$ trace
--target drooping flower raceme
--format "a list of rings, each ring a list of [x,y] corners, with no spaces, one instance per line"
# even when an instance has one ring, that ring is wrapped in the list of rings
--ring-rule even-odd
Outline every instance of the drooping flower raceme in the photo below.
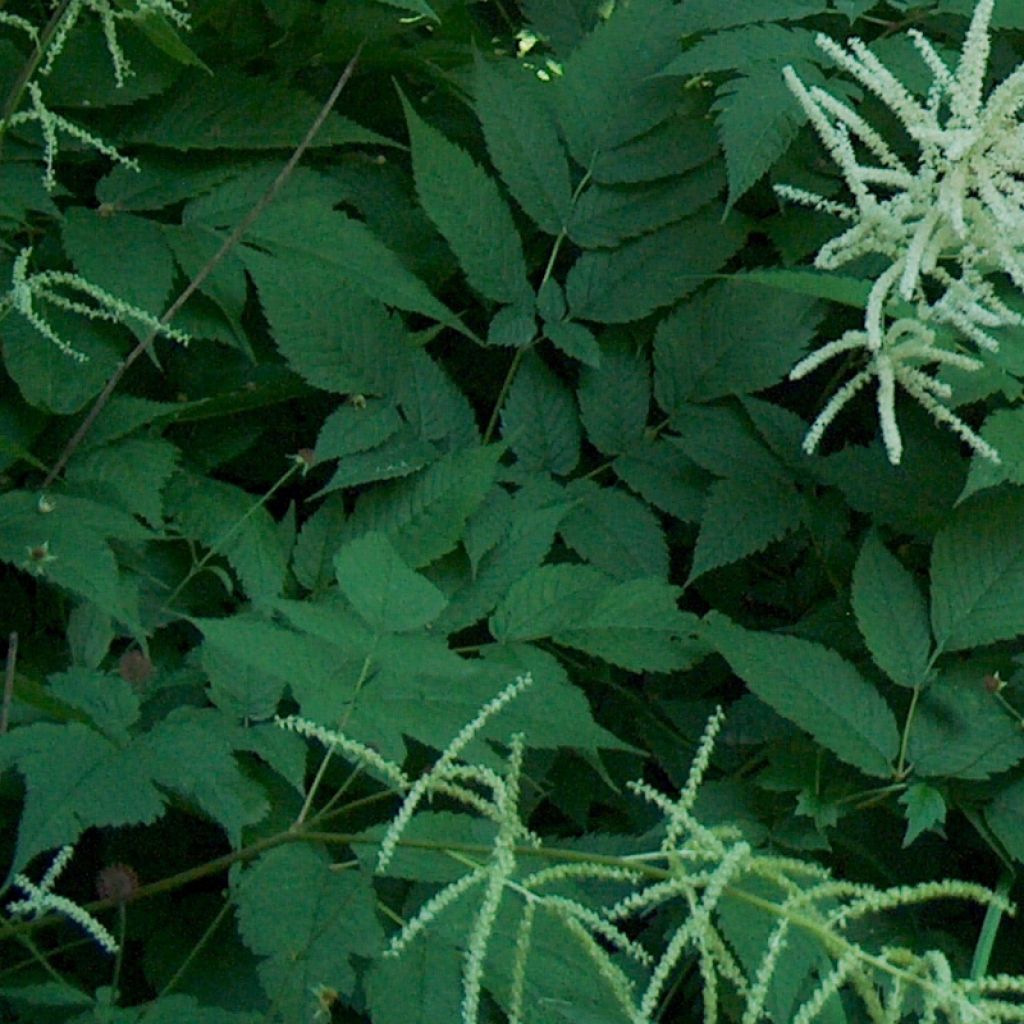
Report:
[[[861,348],[867,356],[867,365],[836,394],[813,423],[803,446],[810,453],[843,405],[872,378],[877,378],[877,400],[884,444],[891,463],[899,463],[903,448],[894,412],[897,384],[981,455],[998,463],[998,453],[938,399],[951,398],[950,388],[923,368],[936,363],[976,371],[981,361],[941,346],[933,325],[949,325],[984,351],[999,348],[991,329],[1024,322],[1023,318],[999,299],[989,275],[1003,273],[1024,292],[1024,127],[1017,115],[1024,103],[1024,63],[984,98],[984,82],[990,46],[989,27],[995,0],[978,0],[956,69],[952,72],[928,40],[915,30],[908,33],[934,79],[924,102],[911,93],[858,38],[843,46],[821,34],[816,43],[847,73],[890,108],[919,150],[916,165],[906,162],[858,112],[819,87],[806,87],[790,66],[783,71],[787,83],[841,171],[854,202],[837,203],[801,189],[777,185],[779,196],[840,216],[850,226],[818,251],[815,266],[831,270],[874,253],[891,261],[871,287],[863,330],[851,331],[802,360],[789,375],[797,380],[837,353]],[[893,303],[914,303],[915,316],[894,319]]]

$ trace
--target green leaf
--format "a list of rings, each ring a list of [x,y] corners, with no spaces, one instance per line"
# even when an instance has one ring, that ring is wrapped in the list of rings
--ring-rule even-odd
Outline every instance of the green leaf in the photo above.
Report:
[[[280,259],[250,257],[250,265],[276,344],[293,369],[313,386],[332,392],[389,395],[393,392],[401,366],[406,358],[404,326],[398,317],[389,313],[379,304],[348,288],[339,287],[332,274],[321,267],[311,267],[298,276],[283,270]]]
[[[705,112],[693,99],[688,105],[684,97],[679,117],[663,122],[641,136],[599,153],[593,165],[592,180],[603,185],[623,184],[650,181],[682,175],[710,162],[719,154],[719,145],[716,133],[704,116]]]
[[[968,477],[958,501],[962,501],[978,491],[1005,483],[1024,486],[1024,410],[1019,409],[997,409],[987,417],[980,432],[982,437],[994,447],[1000,456],[1000,464],[995,464],[989,459],[976,455],[972,458]]]
[[[36,408],[63,415],[79,411],[97,395],[118,366],[124,347],[116,329],[106,324],[98,324],[77,315],[52,307],[45,307],[46,320],[61,338],[73,345],[74,349],[86,357],[84,362],[77,361],[62,351],[19,314],[9,315],[4,320],[2,338],[4,367],[18,387],[25,401]]]
[[[555,631],[551,637],[555,642],[578,649],[632,672],[669,672],[689,668],[709,653],[706,643],[698,637],[699,621],[690,613],[680,611],[677,606],[678,589],[661,579],[649,578],[627,580],[611,585],[572,623]]]
[[[40,723],[17,728],[0,737],[0,766],[14,765],[25,779],[26,795],[12,862],[4,887],[37,854],[67,844],[73,844],[87,828],[153,823],[163,812],[164,801],[154,784],[149,754],[143,745],[121,748],[85,724],[73,722],[62,725]]]
[[[695,74],[741,69],[758,77],[773,75],[781,81],[781,69],[788,64],[826,59],[816,44],[814,32],[800,28],[791,28],[769,23],[747,25],[707,36],[688,48],[668,64],[659,74],[669,76],[691,76]],[[785,106],[794,105],[791,99]],[[771,109],[766,106],[763,113]]]
[[[557,53],[571,51],[591,30],[599,19],[600,0],[523,0],[522,8],[534,31],[537,35],[548,40]]]
[[[144,310],[157,317],[163,313],[173,283],[174,265],[160,223],[128,213],[107,214],[81,207],[73,207],[66,211],[62,224],[62,234],[65,250],[79,272],[85,279],[120,299]],[[112,253],[132,253],[131,260],[110,258]],[[139,327],[140,334],[148,334],[148,328]]]
[[[377,0],[377,2],[384,3],[390,6],[418,14],[430,18],[434,21],[440,23],[440,20],[437,15],[425,0]]]
[[[465,152],[420,118],[403,95],[402,99],[409,131],[416,190],[423,208],[451,247],[470,285],[483,296],[497,302],[517,303],[532,295],[520,239],[508,207],[493,181]]]
[[[719,88],[715,101],[716,122],[725,152],[729,189],[728,209],[758,181],[789,148],[807,117],[796,103],[777,66],[770,63],[754,65],[753,73],[736,77]],[[812,65],[802,62],[797,65],[803,81],[813,81],[822,77],[810,73]]]
[[[998,667],[989,660],[973,659],[965,663],[951,665],[939,672],[938,676],[921,695],[916,708],[909,739],[908,759],[918,777],[932,778],[984,779],[1010,768],[1024,760],[1024,734],[1017,723],[984,688],[984,677]]]
[[[500,444],[450,454],[411,477],[386,483],[361,495],[353,514],[346,523],[344,536],[351,539],[373,529],[386,534],[402,559],[413,568],[419,568],[446,554],[457,544],[467,519],[480,504],[494,482],[497,461],[504,449]]]
[[[985,821],[1009,853],[1019,862],[1024,862],[1024,780],[1016,780],[1001,788],[984,812]]]
[[[585,617],[587,611],[608,587],[607,576],[585,565],[541,565],[512,585],[491,617],[489,625],[492,636],[501,643],[544,638],[560,630],[570,628]]]
[[[745,476],[722,479],[712,484],[707,495],[687,586],[704,573],[739,560],[763,549],[799,527],[804,520],[805,501],[792,484],[766,477]]]
[[[938,649],[944,651],[961,650],[1015,637],[1024,632],[1024,533],[1020,528],[1024,511],[1024,491],[1015,488],[981,494],[958,506],[934,541],[931,563],[932,604],[932,626]]]
[[[710,479],[707,474],[696,466],[674,445],[660,439],[633,447],[630,451],[616,458],[613,464],[616,472],[631,488],[647,501],[669,514],[685,522],[697,522],[701,516]]]
[[[102,672],[79,669],[71,669],[70,671],[49,676],[47,680],[48,690],[52,696],[86,713],[94,727],[121,745],[127,742],[129,729],[138,719],[140,712],[140,699],[132,685],[120,677]]]
[[[668,436],[667,440],[693,462],[716,475],[747,479],[768,478],[789,482],[791,474],[761,440],[738,409],[734,405],[712,406],[685,405],[675,411],[672,422],[678,436]],[[665,377],[655,376],[655,388],[658,402],[664,406],[673,399],[663,392]]]
[[[912,844],[918,836],[924,832],[940,826],[945,822],[947,809],[945,800],[941,792],[926,783],[914,783],[898,799],[906,808],[907,828],[902,845],[904,849]]]
[[[247,244],[240,247],[239,252],[246,266],[255,277],[262,296],[268,288],[300,290],[307,304],[313,295],[318,301],[338,289],[339,281],[370,298],[400,309],[423,314],[473,337],[456,316],[430,292],[426,285],[363,223],[337,211],[325,210],[322,199],[309,197],[271,206],[247,233]],[[253,247],[253,243],[267,250],[269,255]]]
[[[180,473],[169,484],[166,491],[167,511],[174,519],[185,536],[199,540],[202,544],[226,558],[238,575],[248,595],[254,598],[274,597],[281,591],[287,567],[287,555],[273,519],[262,505],[258,505],[259,497],[232,485],[209,478]]]
[[[577,394],[582,422],[590,442],[605,455],[615,455],[628,451],[643,440],[651,401],[651,385],[648,359],[624,338],[608,338],[603,342],[601,367],[585,367],[580,374]]]
[[[727,5],[715,0],[687,0],[683,13],[682,30],[686,35],[753,23],[803,19],[823,12],[827,5],[823,0],[735,0]]]
[[[579,461],[581,434],[577,409],[571,392],[535,353],[530,353],[522,362],[510,389],[501,415],[502,435],[524,469],[529,472],[546,471],[562,477],[571,473]]]
[[[162,491],[174,472],[180,452],[175,446],[162,439],[124,438],[110,444],[76,453],[68,466],[66,480],[100,499],[104,499],[124,510],[142,516],[150,525],[157,527],[162,523],[163,515]]]
[[[263,959],[258,970],[265,992],[284,1019],[295,1021],[311,1019],[316,1005],[315,992],[321,985],[351,996],[356,988],[355,958],[377,958],[383,944],[383,932],[376,913],[376,900],[367,876],[355,871],[336,872],[323,852],[307,844],[291,844],[263,853],[238,881],[234,897],[240,935],[250,949]]]
[[[567,228],[570,239],[585,248],[612,247],[626,239],[647,233],[690,215],[716,198],[723,189],[725,182],[720,163],[711,162],[684,175],[650,183],[636,185],[590,186],[574,204]]]
[[[559,322],[549,322],[544,325],[544,334],[555,346],[568,355],[592,367],[601,366],[601,350],[593,333],[583,325],[566,320]]]
[[[655,336],[654,351],[655,380],[660,403],[670,415],[687,402],[706,402],[729,395],[757,391],[778,383],[804,353],[814,334],[821,312],[818,302],[749,284],[740,279],[718,282],[682,304],[660,323]]]
[[[194,801],[202,811],[224,828],[232,848],[242,846],[242,829],[263,819],[269,809],[269,804],[261,787],[244,774],[234,756],[235,749],[248,749],[247,730],[217,710],[183,707],[175,710],[155,726],[145,737],[145,745],[152,759],[154,780],[163,787]]]
[[[912,576],[883,546],[876,533],[871,532],[864,544],[853,572],[851,601],[860,630],[875,662],[896,684],[912,688],[924,684],[927,678],[931,648],[931,635],[926,604]]]
[[[343,546],[334,560],[339,588],[366,623],[377,632],[403,632],[418,629],[435,619],[443,610],[447,602],[441,591],[423,577],[408,568],[384,535],[372,531]]]
[[[621,490],[592,487],[585,489],[570,489],[570,493],[583,494],[583,500],[561,522],[559,530],[565,543],[590,564],[619,581],[651,576],[667,580],[669,567],[669,553],[663,530],[654,512],[642,502]]]
[[[343,502],[339,496],[331,496],[305,522],[300,529],[292,555],[292,569],[299,583],[308,590],[322,590],[334,579],[333,559],[340,544],[340,533],[347,516]]]
[[[623,323],[642,318],[659,307],[670,304],[697,288],[708,274],[718,270],[741,246],[746,236],[746,227],[735,215],[723,224],[717,211],[708,210],[686,220],[651,233],[609,252],[586,252],[578,259],[570,271],[566,283],[567,298],[574,317],[605,323]]]
[[[250,615],[236,615],[221,619],[196,619],[192,621],[202,633],[207,644],[242,664],[288,684],[304,716],[323,722],[337,721],[350,702],[366,653],[372,647],[372,637],[353,613],[335,603],[330,606],[303,603],[296,606],[278,601],[274,606],[290,619],[298,619],[299,632]],[[258,678],[254,689],[242,692],[245,700],[265,699],[268,705],[274,695],[273,688]],[[310,627],[326,616],[330,620],[329,640]]]
[[[138,622],[137,593],[134,587],[122,578],[107,538],[116,538],[130,544],[151,536],[133,517],[116,508],[66,494],[52,500],[53,510],[41,513],[38,494],[12,491],[0,496],[0,560],[50,580],[93,603],[136,635],[141,635],[142,629]]]
[[[557,236],[568,220],[572,204],[572,191],[568,164],[558,133],[547,95],[550,89],[514,61],[487,62],[476,53],[474,87],[477,115],[481,123],[490,157],[510,192],[525,212],[547,233]]]
[[[805,731],[843,761],[875,777],[889,778],[900,747],[900,735],[894,714],[876,690],[849,663],[833,651],[800,638],[745,630],[715,611],[705,616],[706,636],[758,698]]]
[[[217,70],[215,88],[205,71],[192,72],[178,80],[175,89],[128,128],[126,140],[135,145],[156,146],[179,150],[240,149],[244,150],[291,149],[299,145],[319,112],[321,103],[304,92],[273,81],[270,76],[253,77],[220,65]],[[392,141],[332,111],[310,143],[313,149],[348,144],[395,145]]]
[[[678,91],[672,83],[651,78],[678,53],[681,18],[680,8],[666,0],[637,0],[627,6],[617,6],[612,16],[595,28],[564,63],[561,76],[555,84],[560,126],[574,160],[587,169],[602,151],[637,137],[669,116],[678,102]]]

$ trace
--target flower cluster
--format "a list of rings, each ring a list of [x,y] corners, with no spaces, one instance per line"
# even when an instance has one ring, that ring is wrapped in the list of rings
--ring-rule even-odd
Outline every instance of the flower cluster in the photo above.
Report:
[[[60,849],[51,865],[38,885],[32,882],[23,874],[15,874],[14,883],[26,893],[26,898],[9,902],[8,911],[13,914],[38,917],[52,911],[65,915],[81,927],[108,953],[115,954],[118,950],[115,940],[103,926],[85,910],[66,897],[58,896],[51,890],[73,855],[73,849],[69,844]]]
[[[1024,322],[1024,318],[1000,299],[989,275],[1002,274],[1024,292],[1024,264],[1019,249],[1024,236],[1024,128],[1017,115],[1024,102],[1024,63],[985,98],[984,83],[990,46],[989,27],[995,0],[978,0],[955,72],[950,70],[932,45],[916,30],[908,33],[934,80],[923,103],[857,38],[844,47],[822,34],[817,45],[862,86],[891,109],[918,150],[916,165],[906,162],[857,111],[819,87],[806,87],[790,66],[784,70],[785,80],[842,173],[854,203],[839,203],[791,186],[776,186],[781,197],[837,215],[851,226],[820,249],[814,262],[820,269],[834,269],[871,253],[890,262],[871,288],[863,330],[850,331],[796,365],[790,378],[798,379],[838,352],[863,349],[867,365],[825,406],[808,433],[804,446],[810,453],[843,405],[872,377],[878,380],[877,402],[886,452],[893,465],[900,461],[902,446],[895,416],[895,393],[897,384],[939,421],[951,427],[978,454],[998,463],[998,453],[938,399],[950,399],[950,388],[922,369],[932,363],[976,371],[982,362],[939,345],[937,326],[949,325],[984,351],[999,348],[991,330]],[[898,301],[914,304],[915,316],[890,320]]]
[[[167,325],[151,314],[112,295],[75,274],[50,270],[29,274],[28,265],[32,250],[28,248],[21,251],[14,264],[11,288],[5,296],[0,297],[0,316],[10,308],[20,313],[45,337],[52,342],[65,354],[80,362],[85,361],[87,357],[75,349],[61,337],[39,311],[39,307],[44,303],[97,320],[124,324],[134,321],[159,334],[185,344],[190,340],[188,335]],[[77,293],[93,301],[88,303],[65,294],[60,288]]]
[[[885,889],[837,880],[815,863],[758,852],[733,825],[705,826],[693,810],[724,718],[720,708],[709,720],[682,791],[674,798],[641,781],[629,787],[660,812],[664,825],[657,849],[614,857],[546,849],[523,821],[518,803],[525,740],[519,734],[512,738],[504,772],[459,759],[483,725],[531,683],[528,675],[505,688],[460,731],[429,770],[411,785],[399,768],[344,735],[296,720],[281,722],[359,760],[407,793],[378,846],[377,869],[386,871],[415,812],[425,797],[438,793],[461,803],[496,826],[488,856],[470,855],[455,848],[443,854],[468,869],[429,897],[393,936],[384,956],[397,956],[436,924],[445,911],[474,892],[480,894],[465,946],[461,1024],[479,1024],[484,987],[500,1000],[511,1024],[533,1018],[525,997],[545,971],[538,959],[531,965],[532,942],[538,920],[546,914],[584,951],[627,1021],[650,1024],[661,1017],[665,996],[684,957],[693,956],[702,979],[705,1022],[715,1024],[724,987],[742,1000],[744,1024],[765,1020],[776,983],[788,991],[807,945],[788,963],[791,938],[798,932],[816,943],[821,955],[789,1017],[793,1024],[812,1024],[845,989],[858,996],[873,1024],[898,1024],[915,1015],[922,1021],[1024,1021],[1024,977],[1001,976],[958,980],[942,952],[920,953],[899,947],[867,948],[846,937],[847,926],[870,915],[937,899],[966,899],[1014,912],[1002,897],[970,882],[944,881]],[[725,897],[772,924],[756,963],[742,962],[720,913]],[[488,977],[487,971],[498,930],[511,928],[500,944],[513,952],[506,983]],[[660,910],[669,926],[656,954],[635,938]],[[554,862],[537,870],[526,870],[524,861],[540,858]],[[606,896],[584,895],[589,882]]]

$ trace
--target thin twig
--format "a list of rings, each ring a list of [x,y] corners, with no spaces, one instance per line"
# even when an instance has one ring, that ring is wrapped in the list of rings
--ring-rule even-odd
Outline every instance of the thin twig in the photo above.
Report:
[[[276,178],[217,251],[195,276],[159,320],[160,326],[166,326],[213,271],[239,242],[248,229],[278,194],[316,135],[354,72],[364,43],[360,43],[306,134]],[[43,482],[42,490],[47,490],[64,468],[71,455],[86,436],[126,372],[135,361],[150,348],[157,335],[155,328],[133,349],[112,375],[85,418],[65,447]]]
[[[2,706],[0,706],[0,736],[8,731],[10,704],[12,703],[18,645],[18,635],[17,631],[12,631],[9,636],[6,660]]]

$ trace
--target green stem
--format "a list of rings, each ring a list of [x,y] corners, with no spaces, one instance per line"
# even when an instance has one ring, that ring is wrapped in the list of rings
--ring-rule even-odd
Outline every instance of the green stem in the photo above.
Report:
[[[1003,908],[995,904],[990,904],[987,909],[972,961],[970,977],[976,981],[987,973],[991,954],[1003,915]],[[997,883],[996,892],[1000,897],[1007,899],[1015,877],[1011,870],[1004,868]]]

